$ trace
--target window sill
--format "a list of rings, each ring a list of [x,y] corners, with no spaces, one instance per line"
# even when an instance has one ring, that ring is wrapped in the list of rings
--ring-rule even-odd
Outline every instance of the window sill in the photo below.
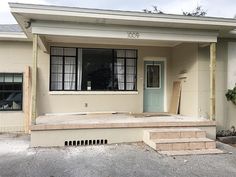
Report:
[[[3,113],[24,113],[23,110],[0,110],[0,114]]]
[[[138,91],[51,91],[50,90],[49,95],[137,95],[138,93]]]

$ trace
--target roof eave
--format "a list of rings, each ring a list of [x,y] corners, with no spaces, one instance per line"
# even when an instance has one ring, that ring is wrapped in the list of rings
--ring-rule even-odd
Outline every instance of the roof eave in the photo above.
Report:
[[[206,28],[212,26],[231,27],[236,27],[236,20],[234,19],[223,18],[207,17],[197,17],[178,15],[154,14],[149,14],[141,12],[120,11],[114,10],[103,10],[95,9],[77,8],[73,7],[53,6],[43,5],[27,4],[13,3],[9,3],[12,13],[31,14],[45,15],[52,16],[54,15],[59,16],[70,17],[87,18],[104,19],[117,21],[118,20],[125,22],[127,20],[136,24],[142,25],[142,22],[150,22],[154,25],[162,24],[170,24],[173,26],[178,25],[189,25],[192,27],[194,24],[195,26],[202,25]]]
[[[30,41],[23,32],[0,32],[0,41]]]

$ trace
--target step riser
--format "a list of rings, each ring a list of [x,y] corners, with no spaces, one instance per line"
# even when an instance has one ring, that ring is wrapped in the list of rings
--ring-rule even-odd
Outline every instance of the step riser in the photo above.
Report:
[[[187,150],[193,150],[210,149],[215,149],[216,147],[216,143],[213,141],[209,141],[211,142],[194,142],[178,143],[168,143],[156,144],[156,150],[159,151],[170,151]]]
[[[151,141],[153,139],[168,139],[185,138],[205,138],[206,136],[206,132],[202,131],[191,131],[189,132],[150,132],[150,137]]]

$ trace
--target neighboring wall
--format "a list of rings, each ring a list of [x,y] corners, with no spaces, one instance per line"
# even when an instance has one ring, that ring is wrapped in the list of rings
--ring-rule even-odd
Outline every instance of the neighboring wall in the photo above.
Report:
[[[198,67],[197,60],[198,44],[194,43],[185,43],[177,46],[172,49],[171,69],[172,81],[179,80],[179,75],[186,76],[186,77],[187,78],[182,80],[182,86],[180,110],[180,114],[191,116],[197,116],[198,114],[197,106],[198,102],[198,82],[197,84],[198,76]]]
[[[138,65],[137,84],[138,92],[133,94],[128,93],[122,94],[118,94],[114,93],[109,95],[107,91],[102,94],[98,92],[92,92],[92,94],[86,94],[83,92],[78,92],[74,93],[68,92],[49,92],[49,55],[44,53],[40,52],[38,66],[39,66],[38,73],[38,78],[39,80],[37,96],[38,96],[38,114],[42,115],[46,113],[67,113],[86,112],[109,111],[142,112],[143,110],[143,67],[144,69],[143,62],[144,59],[154,58],[155,59],[159,57],[162,58],[167,58],[167,61],[170,57],[170,53],[171,49],[166,47],[145,47],[123,46],[99,45],[78,45],[73,44],[71,45],[66,45],[66,46],[77,47],[89,47],[94,48],[98,47],[105,48],[134,48],[138,49]],[[64,44],[57,44],[61,46],[65,46]],[[167,85],[171,85],[168,81]],[[168,91],[172,88],[168,87]],[[85,103],[87,103],[87,107],[86,108]],[[170,81],[170,79],[166,80]],[[169,96],[167,100],[169,100]]]
[[[15,73],[16,72],[23,73],[26,65],[31,65],[32,57],[32,47],[31,43],[27,42],[11,42],[1,41],[0,44],[0,72],[11,72]],[[1,110],[0,115],[0,132],[4,132],[15,131],[15,132],[24,130],[24,112],[22,111],[8,111],[2,112]]]
[[[228,70],[227,74],[228,78],[227,83],[227,89],[233,89],[236,84],[236,42],[229,42],[228,45]],[[227,102],[228,118],[228,128],[231,128],[231,126],[235,126],[236,128],[236,106],[230,102]]]

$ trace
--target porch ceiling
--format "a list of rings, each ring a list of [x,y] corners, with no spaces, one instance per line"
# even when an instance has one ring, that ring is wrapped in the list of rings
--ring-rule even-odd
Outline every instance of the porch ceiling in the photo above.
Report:
[[[236,28],[236,24],[234,19],[192,17],[176,15],[147,14],[140,12],[133,12],[115,11],[92,9],[87,9],[67,7],[37,5],[10,3],[11,12],[30,40],[33,34],[39,34],[39,44],[46,52],[50,42],[51,43],[73,43],[96,44],[132,45],[139,46],[164,46],[171,47],[179,44],[183,42],[191,42],[204,43],[217,42],[217,37],[227,33]]]

